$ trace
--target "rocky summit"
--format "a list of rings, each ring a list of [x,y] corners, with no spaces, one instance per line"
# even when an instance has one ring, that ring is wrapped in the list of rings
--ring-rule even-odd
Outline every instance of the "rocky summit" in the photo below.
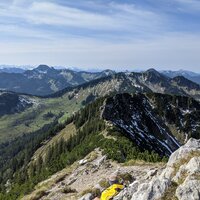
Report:
[[[116,197],[115,196],[114,200],[129,200],[127,199],[136,200],[140,199],[143,200],[157,200],[161,199],[162,200],[168,199],[189,200],[187,199],[194,200],[200,200],[200,140],[196,140],[191,138],[185,145],[181,147],[171,155],[168,162],[165,167],[159,175],[156,171],[149,171],[146,175],[143,180],[139,181],[135,181],[132,183]]]
[[[83,159],[74,163],[71,167],[65,169],[52,176],[52,177],[37,185],[36,190],[31,194],[23,198],[23,200],[29,200],[34,199],[38,196],[41,197],[37,199],[46,200],[68,199],[71,200],[93,200],[101,197],[102,193],[109,187],[108,178],[114,174],[123,179],[124,181],[125,188],[114,197],[113,200],[183,200],[199,200],[200,196],[200,140],[198,140],[191,138],[188,142],[173,153],[166,164],[160,163],[147,163],[137,162],[126,164],[126,165],[117,163],[110,160],[97,148]]]

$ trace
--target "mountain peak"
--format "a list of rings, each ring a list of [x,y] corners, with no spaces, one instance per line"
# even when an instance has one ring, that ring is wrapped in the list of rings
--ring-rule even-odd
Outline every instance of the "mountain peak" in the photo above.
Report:
[[[180,75],[175,77],[174,76],[173,80],[178,81],[182,81],[187,80],[188,81],[188,79],[187,79],[183,76]]]
[[[143,76],[146,81],[151,81],[149,82],[157,83],[165,81],[167,81],[168,78],[163,75],[156,70],[152,68],[150,69],[146,70],[148,71],[143,72]]]
[[[180,85],[181,86],[185,87],[189,87],[191,89],[199,89],[200,88],[199,84],[196,83],[188,79],[183,76],[177,76],[173,78],[172,81],[173,82],[174,82]]]
[[[160,73],[158,71],[153,68],[151,68],[145,71],[147,72]]]
[[[36,69],[35,67],[36,70],[45,71],[51,69],[55,69],[53,68],[52,68],[47,65],[44,65],[43,64],[39,65]]]
[[[148,70],[143,73],[145,74],[153,76],[152,75],[159,77],[165,77],[163,75],[153,68],[152,68],[148,69]]]
[[[106,76],[115,74],[116,72],[112,70],[108,69],[104,70],[101,72],[104,73]]]
[[[198,84],[200,84],[200,74],[195,72],[184,70],[173,71],[169,70],[163,70],[165,71],[160,71],[162,74],[168,77],[173,78],[178,76],[182,76]]]

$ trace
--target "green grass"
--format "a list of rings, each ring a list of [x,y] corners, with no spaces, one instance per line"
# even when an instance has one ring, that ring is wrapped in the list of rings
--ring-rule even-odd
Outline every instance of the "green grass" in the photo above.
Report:
[[[75,112],[79,110],[82,106],[82,101],[85,100],[90,91],[88,90],[80,90],[79,92],[79,96],[74,98],[70,100],[68,98],[69,93],[66,93],[64,96],[56,98],[47,98],[49,99],[36,98],[39,104],[39,106],[26,109],[24,112],[12,114],[13,115],[6,115],[0,118],[0,143],[4,142],[19,136],[23,134],[26,134],[38,130],[46,124],[48,124],[55,120],[55,116],[54,118],[45,119],[44,116],[46,113],[50,112],[57,116],[62,112],[65,114],[59,119],[59,123],[64,123],[65,120]]]
[[[31,97],[36,99],[40,106],[33,108],[28,108],[23,112],[4,116],[0,118],[0,144],[4,142],[19,136],[25,134],[38,130],[46,124],[50,123],[55,119],[44,119],[43,116],[48,112],[50,112],[57,116],[61,112],[65,113],[59,120],[60,123],[62,123],[70,116],[75,112],[79,110],[83,106],[82,103],[91,93],[95,94],[100,97],[100,96],[104,96],[109,93],[113,89],[113,85],[117,85],[118,82],[117,79],[111,82],[107,81],[103,82],[103,83],[82,88],[75,89],[69,92],[66,92],[63,96],[56,98],[49,98],[43,99],[45,98]],[[75,96],[69,100],[68,95]]]
[[[131,159],[121,165],[126,166],[142,166],[146,165],[147,166],[151,165],[155,166],[155,163],[151,162],[149,162],[142,160],[135,159]],[[163,166],[167,163],[163,161],[164,162],[156,162],[156,165],[161,166]]]
[[[106,189],[107,188],[110,186],[109,181],[105,178],[101,180],[100,179],[99,184],[101,187]]]

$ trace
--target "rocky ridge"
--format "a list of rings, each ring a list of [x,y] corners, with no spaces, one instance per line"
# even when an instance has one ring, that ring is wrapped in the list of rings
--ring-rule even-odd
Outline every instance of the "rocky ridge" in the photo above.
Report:
[[[193,97],[199,100],[200,98],[200,85],[187,79],[182,76],[179,76],[174,78],[170,78],[160,73],[154,69],[150,69],[144,72],[139,73],[133,72],[123,72],[117,73],[113,71],[109,70],[105,70],[101,72],[94,73],[81,71],[79,72],[67,69],[62,69],[58,70],[45,65],[41,65],[36,68],[32,70],[28,70],[22,73],[0,73],[0,89],[12,91],[21,93],[25,93],[35,95],[40,95],[44,96],[56,93],[62,95],[66,92],[73,88],[78,89],[76,86],[84,84],[88,86],[95,85],[98,89],[102,83],[104,87],[103,89],[106,94],[114,93],[131,92],[156,92],[168,94],[176,94]],[[109,90],[104,89],[108,86]],[[117,82],[114,85],[113,82]]]
[[[113,161],[107,159],[106,155],[102,155],[101,149],[96,149],[89,154],[83,159],[74,163],[73,165],[57,173],[50,178],[40,183],[36,186],[36,190],[31,194],[25,197],[21,200],[31,200],[39,196],[41,200],[78,200],[93,200],[96,196],[101,194],[102,191],[106,189],[108,183],[107,182],[108,177],[112,174],[125,175],[130,175],[131,180],[137,181],[142,181],[144,176],[150,171],[155,171],[158,173],[160,173],[164,163],[147,163],[139,162],[133,166],[123,165]]]
[[[164,170],[159,174],[155,171],[149,171],[145,178],[145,180],[141,181],[135,181],[131,184],[116,197],[115,196],[114,200],[129,200],[127,199],[136,200],[140,199],[143,200],[164,200],[168,199],[189,200],[187,199],[194,200],[200,200],[200,140],[196,140],[191,138],[186,144],[181,147],[171,155],[167,164]]]
[[[200,110],[200,106],[199,102],[189,98],[169,95],[165,95],[156,93],[152,94],[129,94],[126,93],[122,94],[118,94],[108,98],[105,100],[104,105],[102,109],[102,116],[104,120],[111,122],[115,126],[116,126],[127,136],[134,142],[136,143],[138,147],[147,149],[151,151],[153,150],[161,155],[169,156],[173,152],[191,136],[198,139],[200,122],[199,119]]]
[[[182,200],[199,200],[200,196],[200,140],[198,140],[191,138],[186,144],[181,147],[171,155],[166,165],[159,163],[135,163],[132,165],[123,165],[107,159],[105,155],[102,155],[100,149],[96,149],[83,159],[75,163],[69,168],[61,171],[54,175],[49,179],[37,185],[36,190],[31,195],[23,197],[23,200],[29,200],[39,196],[39,200],[59,200],[63,199],[72,200],[93,200],[95,197],[100,196],[102,191],[107,188],[106,181],[110,174],[116,174],[120,176],[128,174],[132,177],[130,178],[127,187],[118,194],[113,200]]]

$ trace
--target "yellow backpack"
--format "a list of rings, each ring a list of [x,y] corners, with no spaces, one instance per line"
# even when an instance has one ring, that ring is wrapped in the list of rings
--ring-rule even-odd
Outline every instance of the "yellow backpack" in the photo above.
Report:
[[[109,200],[116,196],[120,191],[121,190],[125,187],[124,186],[120,184],[114,184],[112,185],[108,188],[102,192],[100,200]]]

